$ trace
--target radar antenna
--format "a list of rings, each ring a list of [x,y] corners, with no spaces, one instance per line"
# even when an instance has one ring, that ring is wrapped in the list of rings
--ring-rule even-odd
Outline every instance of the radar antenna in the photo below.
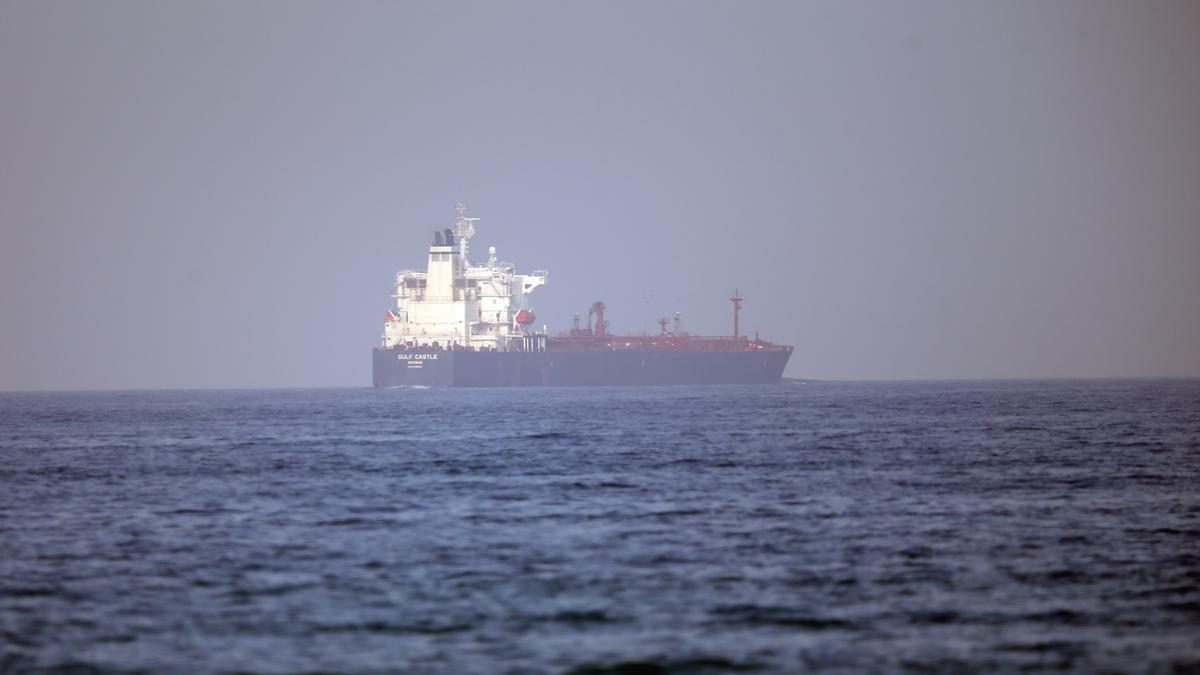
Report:
[[[458,213],[453,233],[460,243],[460,255],[464,263],[467,259],[469,245],[469,241],[475,234],[475,229],[474,224],[480,218],[469,218],[465,216],[467,208],[463,202],[457,202],[456,209]]]

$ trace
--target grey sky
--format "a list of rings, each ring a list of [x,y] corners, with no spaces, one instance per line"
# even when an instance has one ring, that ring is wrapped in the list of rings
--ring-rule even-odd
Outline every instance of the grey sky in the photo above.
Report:
[[[449,226],[457,199],[481,219],[476,247],[494,245],[523,269],[549,268],[551,281],[533,296],[538,322],[561,330],[594,300],[605,300],[615,330],[654,330],[656,317],[679,310],[692,332],[729,333],[729,294],[737,285],[747,297],[742,326],[797,347],[786,375],[821,378],[892,378],[1200,375],[1200,2],[1064,2],[572,3],[33,2],[6,0],[0,14],[0,389],[366,385],[394,271],[422,265],[431,229]]]

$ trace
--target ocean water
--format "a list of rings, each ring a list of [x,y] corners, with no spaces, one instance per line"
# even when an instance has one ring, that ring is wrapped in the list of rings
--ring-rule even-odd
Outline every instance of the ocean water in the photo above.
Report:
[[[916,383],[811,383],[776,386],[486,390],[341,390],[0,394],[0,671],[560,673],[1200,671],[1200,380]]]

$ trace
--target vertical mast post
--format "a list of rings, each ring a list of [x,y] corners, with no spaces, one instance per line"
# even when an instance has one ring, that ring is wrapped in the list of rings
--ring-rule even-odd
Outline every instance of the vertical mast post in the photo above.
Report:
[[[740,290],[736,289],[733,296],[729,298],[733,305],[734,310],[733,323],[733,334],[735,341],[740,340],[739,327],[739,318],[742,300],[745,299],[740,294]]]

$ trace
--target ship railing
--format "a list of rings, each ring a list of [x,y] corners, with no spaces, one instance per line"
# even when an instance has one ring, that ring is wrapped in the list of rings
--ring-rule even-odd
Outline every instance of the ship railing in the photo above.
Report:
[[[551,339],[548,349],[552,351],[592,351],[601,352],[642,350],[686,352],[717,352],[792,351],[790,346],[775,344],[760,340],[751,340],[729,336],[681,336],[669,335],[641,336],[637,335],[629,336],[560,335]]]

